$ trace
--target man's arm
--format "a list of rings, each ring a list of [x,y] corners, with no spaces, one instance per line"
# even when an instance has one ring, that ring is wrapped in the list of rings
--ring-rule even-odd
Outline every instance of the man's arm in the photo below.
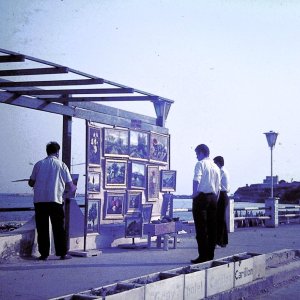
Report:
[[[198,189],[199,183],[198,181],[193,180],[193,193],[192,197],[196,197],[198,193]]]
[[[71,181],[66,183],[67,190],[71,192],[72,194],[75,190],[76,192],[77,186],[72,182],[74,181]]]

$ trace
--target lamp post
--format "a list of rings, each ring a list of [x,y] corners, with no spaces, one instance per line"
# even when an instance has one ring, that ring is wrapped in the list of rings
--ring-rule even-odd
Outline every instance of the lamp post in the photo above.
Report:
[[[271,151],[271,198],[273,198],[273,147],[275,146],[278,133],[277,133],[273,131],[268,131],[270,132],[263,133],[266,135],[267,141]]]

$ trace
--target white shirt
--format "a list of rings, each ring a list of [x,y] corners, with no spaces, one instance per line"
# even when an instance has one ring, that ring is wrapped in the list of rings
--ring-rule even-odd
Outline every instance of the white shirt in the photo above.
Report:
[[[35,164],[30,178],[35,181],[34,188],[34,203],[41,202],[55,202],[61,204],[63,200],[62,196],[65,189],[65,183],[71,182],[72,180],[69,170],[65,163],[61,161],[55,156],[51,155],[40,161]]]
[[[213,193],[217,195],[219,191],[220,185],[220,170],[216,164],[208,157],[206,157],[196,163],[194,172],[194,176],[193,180],[199,182],[197,190],[198,193],[202,192],[205,193]]]
[[[229,175],[227,170],[223,167],[220,169],[221,173],[221,191],[226,191],[228,193],[230,190],[229,179]]]

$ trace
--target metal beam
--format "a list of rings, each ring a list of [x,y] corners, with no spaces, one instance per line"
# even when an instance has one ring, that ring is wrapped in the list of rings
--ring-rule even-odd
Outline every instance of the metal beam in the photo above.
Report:
[[[39,97],[39,98],[49,102],[65,103],[68,102],[96,102],[123,101],[154,101],[158,99],[158,97],[152,96],[115,96],[109,97],[69,97],[53,98]]]
[[[34,96],[34,95],[38,96],[39,95],[58,95],[79,94],[113,94],[118,93],[116,94],[129,93],[133,93],[133,89],[129,88],[105,88],[103,89],[64,89],[46,90],[32,89],[18,90],[14,90],[14,94],[15,93]]]
[[[25,56],[23,55],[1,55],[0,58],[0,63],[15,62],[21,62],[25,61]]]
[[[40,99],[23,96],[21,95],[18,97],[12,93],[0,91],[0,103],[8,104],[31,109],[73,117],[74,117],[112,126],[131,128],[131,120],[137,120],[141,121],[141,130],[150,131],[154,131],[159,133],[166,134],[169,132],[167,128],[156,126],[156,118],[152,118],[147,116],[142,115],[115,108],[93,103],[74,103],[76,107],[70,102],[69,106],[56,103],[48,103]]]
[[[20,69],[4,70],[0,70],[0,76],[12,76],[31,75],[38,75],[51,74],[55,74],[68,73],[68,68],[66,67],[58,67],[56,68],[44,68],[24,69]]]
[[[101,84],[105,83],[103,79],[99,78],[100,79],[88,79],[68,80],[59,80],[39,81],[21,81],[11,82],[13,81],[0,82],[0,88],[19,87],[24,87],[45,86],[59,86],[80,85],[86,85]]]

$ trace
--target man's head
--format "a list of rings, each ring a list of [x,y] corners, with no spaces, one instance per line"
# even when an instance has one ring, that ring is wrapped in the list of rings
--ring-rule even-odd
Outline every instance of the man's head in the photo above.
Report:
[[[48,143],[46,147],[46,151],[48,156],[51,155],[57,155],[57,157],[60,149],[60,145],[57,142],[53,141],[52,141]]]
[[[224,166],[224,158],[221,156],[216,156],[214,159],[215,164],[220,168]]]
[[[195,149],[195,150],[197,157],[198,160],[202,160],[204,158],[209,157],[210,151],[207,145],[203,144],[198,145]]]

